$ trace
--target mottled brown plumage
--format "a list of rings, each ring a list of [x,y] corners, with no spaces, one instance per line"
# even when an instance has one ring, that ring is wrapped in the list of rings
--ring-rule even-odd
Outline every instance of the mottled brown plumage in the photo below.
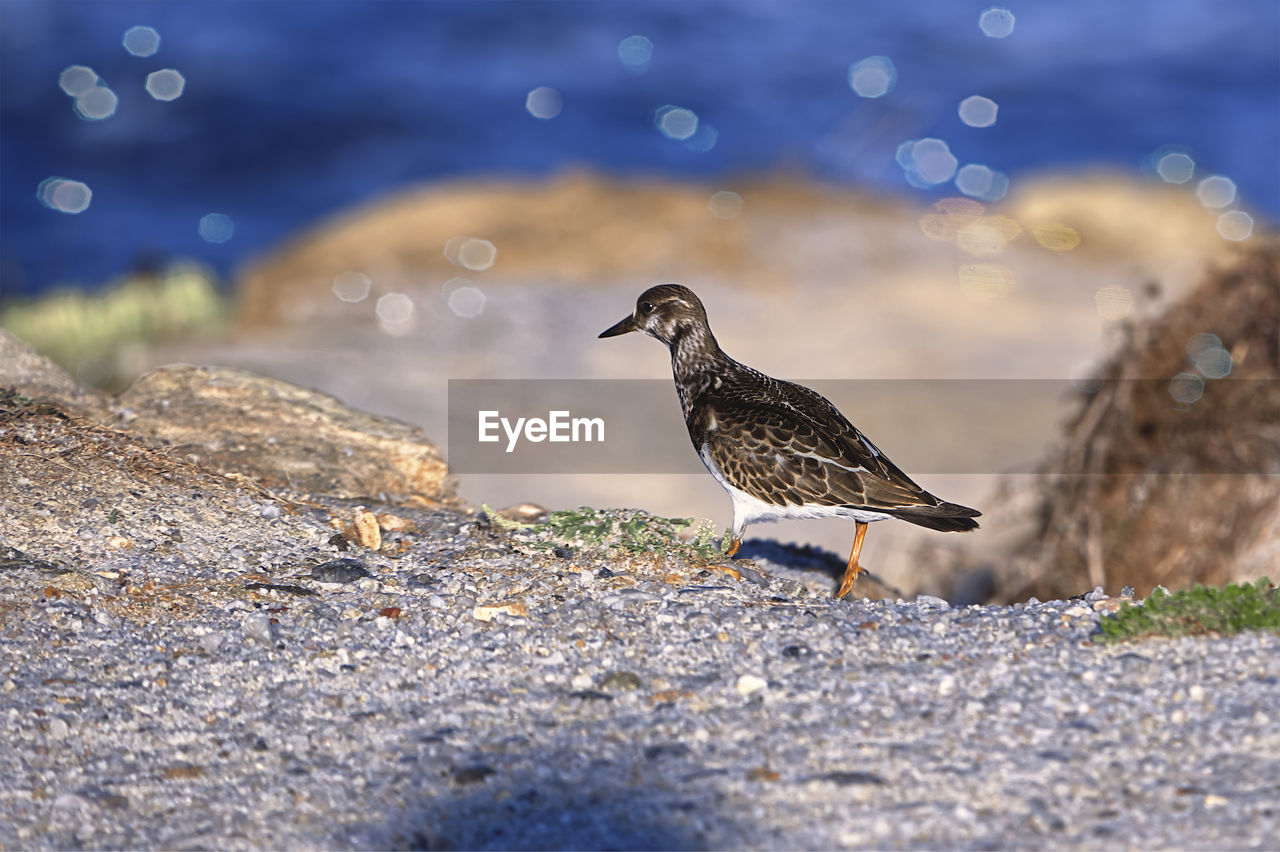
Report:
[[[669,346],[676,387],[689,435],[705,466],[729,493],[734,503],[733,541],[729,553],[736,553],[745,526],[755,521],[813,517],[850,517],[859,523],[855,543],[838,596],[847,595],[860,569],[858,558],[867,522],[897,518],[942,532],[975,530],[980,511],[942,501],[918,486],[822,396],[800,385],[775,379],[735,361],[722,351],[711,332],[702,301],[688,288],[670,283],[650,288],[640,295],[634,313],[599,335],[603,338],[640,330]]]

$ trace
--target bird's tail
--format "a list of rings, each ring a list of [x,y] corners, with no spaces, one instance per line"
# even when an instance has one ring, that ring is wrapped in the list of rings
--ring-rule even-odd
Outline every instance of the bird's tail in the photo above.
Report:
[[[975,530],[980,525],[973,518],[982,516],[980,511],[954,503],[941,502],[936,506],[916,506],[899,509],[885,510],[895,517],[933,530],[961,532]]]

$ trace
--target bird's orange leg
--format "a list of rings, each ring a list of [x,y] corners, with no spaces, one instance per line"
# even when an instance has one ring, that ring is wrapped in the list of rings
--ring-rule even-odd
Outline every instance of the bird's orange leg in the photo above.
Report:
[[[838,591],[835,597],[839,599],[844,597],[852,590],[858,576],[863,570],[859,564],[859,557],[867,530],[868,524],[861,521],[857,522],[855,537],[850,557]]]
[[[707,569],[719,571],[731,575],[735,580],[742,581],[741,573],[736,569],[731,566],[717,563],[712,561],[706,561],[703,563]],[[731,558],[736,554],[740,547],[741,543],[741,539],[737,537],[731,538],[729,547],[725,553],[726,557]]]

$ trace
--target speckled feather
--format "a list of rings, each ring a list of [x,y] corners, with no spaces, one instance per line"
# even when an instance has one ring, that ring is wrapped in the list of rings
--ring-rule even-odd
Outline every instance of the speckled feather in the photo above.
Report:
[[[661,285],[645,291],[638,300],[635,313],[605,332],[602,336],[642,330],[669,345],[677,389],[688,432],[696,450],[719,479],[764,503],[779,507],[827,507],[878,512],[938,530],[959,531],[976,528],[977,510],[940,500],[912,481],[824,397],[805,387],[769,377],[732,359],[721,350],[710,330],[704,307],[692,291],[677,285]]]

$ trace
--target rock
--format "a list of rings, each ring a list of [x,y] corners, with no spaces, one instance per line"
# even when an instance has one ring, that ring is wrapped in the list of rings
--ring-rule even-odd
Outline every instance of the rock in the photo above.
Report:
[[[318,582],[340,584],[347,584],[372,576],[362,563],[354,559],[345,558],[343,559],[333,560],[314,566],[311,572],[311,578]]]
[[[492,767],[485,764],[474,764],[453,769],[452,777],[453,781],[458,784],[470,784],[479,782],[496,773]]]
[[[371,550],[378,550],[382,544],[381,530],[377,517],[364,506],[357,506],[354,510],[354,526],[357,540],[362,547]]]
[[[884,778],[874,773],[861,771],[833,771],[816,776],[810,780],[831,782],[841,787],[859,785],[882,785],[886,783]]]
[[[767,688],[768,683],[766,679],[754,674],[744,674],[738,678],[735,684],[735,690],[741,695],[746,696]]]
[[[271,620],[269,615],[263,611],[247,614],[242,621],[242,632],[246,640],[253,641],[266,645],[270,644],[272,640]]]
[[[527,611],[525,605],[519,602],[503,602],[505,603],[479,605],[475,606],[472,613],[475,618],[484,622],[490,621],[499,614],[503,614],[514,617],[527,617]]]
[[[180,365],[158,369],[138,379],[115,403],[116,410],[129,409],[135,415],[128,425],[132,431],[170,447],[175,455],[185,456],[225,474],[242,474],[266,487],[352,499],[379,497],[447,502],[453,499],[453,485],[440,452],[415,426],[349,408],[329,395],[237,369]]]
[[[4,329],[0,329],[0,390],[7,387],[16,389],[24,396],[34,401],[55,402],[78,414],[93,417],[105,417],[108,410],[106,398],[95,391],[78,385],[73,377],[46,357],[38,354]]]
[[[613,692],[636,690],[642,685],[641,678],[633,672],[625,671],[611,671],[602,679],[600,686],[602,690]]]

